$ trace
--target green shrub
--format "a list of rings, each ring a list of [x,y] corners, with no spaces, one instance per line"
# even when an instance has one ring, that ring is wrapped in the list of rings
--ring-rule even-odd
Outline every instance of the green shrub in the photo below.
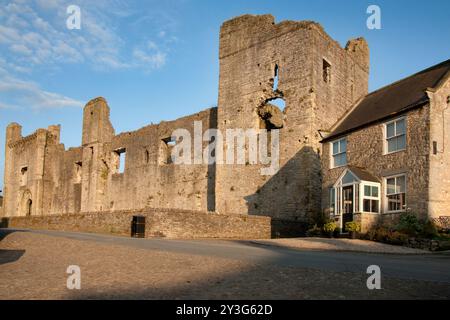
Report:
[[[418,220],[416,216],[410,213],[404,213],[400,215],[400,216],[398,224],[396,225],[394,229],[399,232],[404,233],[410,236],[416,236],[422,232],[423,230],[423,223]]]
[[[402,245],[407,243],[409,237],[408,236],[408,235],[401,233],[397,231],[388,231],[386,235],[385,236],[385,242],[389,244],[396,245]]]
[[[347,230],[351,232],[359,232],[361,228],[361,226],[359,222],[351,221],[352,222],[348,222],[345,224],[346,230]]]
[[[428,220],[423,224],[422,229],[420,236],[426,238],[431,239],[436,237],[439,235],[438,230],[434,222],[430,220]]]
[[[396,245],[401,245],[406,244],[409,238],[407,234],[402,233],[398,231],[392,230],[382,226],[379,226],[370,230],[364,235],[364,239],[385,243]]]
[[[330,221],[326,223],[325,223],[323,227],[323,231],[326,233],[330,233],[334,232],[337,227],[335,222],[334,221]]]
[[[379,228],[376,232],[374,238],[375,241],[381,242],[385,242],[387,239],[389,235],[390,231],[385,228]]]
[[[375,240],[376,233],[378,229],[379,228],[373,228],[371,229],[364,234],[362,235],[362,239],[373,241]]]

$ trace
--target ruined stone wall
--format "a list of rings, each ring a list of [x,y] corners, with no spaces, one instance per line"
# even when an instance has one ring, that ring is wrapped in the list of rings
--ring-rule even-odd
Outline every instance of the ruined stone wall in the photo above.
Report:
[[[287,21],[275,24],[272,15],[255,16],[245,15],[226,22],[222,25],[220,36],[220,66],[218,124],[220,131],[236,128],[259,130],[264,127],[259,111],[277,98],[285,99],[285,107],[282,111],[282,127],[280,131],[280,170],[273,176],[260,175],[260,165],[237,164],[217,166],[216,194],[216,209],[222,213],[247,213],[253,215],[268,215],[276,219],[303,220],[309,214],[314,214],[320,211],[321,180],[319,130],[327,128],[337,121],[357,98],[367,93],[368,59],[367,44],[361,39],[350,42],[347,49],[342,48],[326,34],[318,24],[306,21],[299,22]],[[323,59],[330,64],[330,80],[325,83],[323,76]],[[353,74],[353,97],[349,96],[351,85],[348,75]],[[274,87],[276,72],[278,76],[278,88]]]
[[[446,77],[435,92],[428,92],[430,99],[430,143],[431,147],[429,150],[430,163],[429,192],[429,216],[436,219],[440,216],[450,216],[450,172],[448,169],[450,166],[450,112],[450,78]],[[433,142],[436,145],[433,147]]]
[[[171,146],[167,143],[176,129],[186,129],[194,139],[194,122],[200,123],[201,127],[200,138],[205,130],[217,127],[217,109],[213,108],[172,121],[162,122],[157,125],[150,125],[135,131],[114,135],[114,130],[109,119],[109,108],[104,98],[96,98],[89,102],[84,109],[82,146],[65,150],[64,145],[59,143],[59,126],[51,126],[48,130],[40,129],[28,137],[21,137],[21,127],[13,123],[7,130],[7,146],[5,174],[5,203],[8,209],[4,211],[5,216],[22,216],[27,214],[28,202],[31,201],[31,216],[41,215],[105,211],[142,209],[146,207],[171,208],[190,210],[214,211],[215,168],[211,165],[203,164],[181,165],[170,163],[171,153]],[[119,172],[119,151],[126,151],[124,172]],[[22,168],[27,168],[25,183],[21,175]],[[208,142],[201,142],[202,151]]]
[[[244,215],[221,215],[197,211],[166,209],[146,209],[135,211],[121,211],[58,215],[4,218],[2,223],[11,228],[24,228],[84,232],[109,233],[126,236],[130,236],[132,216],[138,214],[146,217],[146,237],[189,238],[255,239],[265,239],[270,238],[270,217],[255,217]]]
[[[383,177],[406,173],[406,204],[410,211],[422,218],[426,218],[428,209],[428,202],[429,168],[430,164],[429,153],[430,148],[429,135],[429,126],[430,122],[429,113],[430,109],[428,105],[411,111],[406,114],[407,138],[407,146],[406,150],[384,155],[383,151],[384,137],[384,123],[376,124],[351,133],[347,137],[347,164],[363,168],[384,181]],[[331,160],[330,155],[331,142],[323,143],[323,152],[322,163],[324,175],[323,180],[322,202],[324,211],[329,214],[329,190],[337,180],[345,169],[345,167],[341,167],[330,169]],[[385,208],[386,203],[385,194],[385,183],[382,181],[381,192],[381,209]]]
[[[52,194],[45,192],[45,188],[52,183],[51,178],[46,175],[46,169],[51,163],[45,155],[49,147],[59,145],[59,126],[51,126],[47,129],[40,129],[28,136],[22,138],[20,125],[13,123],[8,126],[6,132],[5,162],[4,201],[4,215],[10,216],[41,215],[48,207],[49,202],[48,197]]]
[[[133,132],[126,132],[113,137],[112,141],[103,146],[104,154],[99,158],[102,163],[100,179],[104,184],[102,206],[101,210],[119,210],[148,207],[155,208],[179,208],[190,210],[214,211],[214,167],[202,163],[198,164],[178,164],[170,163],[171,150],[165,141],[170,139],[172,132],[178,129],[186,129],[194,139],[194,122],[200,122],[202,129],[200,137],[202,137],[204,131],[211,127],[215,128],[217,113],[215,107],[186,117],[175,120],[148,126]],[[125,168],[124,173],[117,173],[118,160],[115,150],[126,150]],[[194,144],[191,139],[191,155],[193,155]],[[206,145],[206,141],[202,146],[202,150]]]
[[[49,149],[47,153],[47,157],[52,160],[52,165],[47,167],[46,175],[52,178],[53,184],[47,183],[46,192],[49,196],[49,208],[43,212],[47,214],[73,213],[81,211],[81,175],[79,171],[79,165],[82,161],[82,147],[68,149],[66,152],[63,145],[59,145]]]

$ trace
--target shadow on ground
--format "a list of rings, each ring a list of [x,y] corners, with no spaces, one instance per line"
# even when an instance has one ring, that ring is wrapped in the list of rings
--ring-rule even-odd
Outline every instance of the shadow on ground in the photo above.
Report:
[[[25,251],[26,250],[6,250],[0,249],[0,265],[14,262],[18,260],[24,255]]]
[[[1,241],[9,235],[15,232],[28,232],[25,230],[9,229],[4,228],[0,228],[0,241]]]
[[[14,262],[18,260],[24,255],[25,251],[26,250],[10,250],[0,249],[0,265]],[[0,241],[1,241],[10,234],[14,233],[15,232],[25,232],[23,231],[4,229],[0,229]]]

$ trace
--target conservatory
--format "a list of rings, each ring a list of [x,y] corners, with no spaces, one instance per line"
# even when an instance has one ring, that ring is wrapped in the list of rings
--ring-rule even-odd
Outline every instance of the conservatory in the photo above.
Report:
[[[381,185],[379,179],[369,173],[363,169],[356,167],[348,166],[341,175],[335,184],[330,188],[330,214],[335,217],[342,217],[339,219],[342,232],[345,232],[345,223],[353,220],[353,213],[371,213],[376,214],[380,213],[380,208],[381,198],[380,200]]]

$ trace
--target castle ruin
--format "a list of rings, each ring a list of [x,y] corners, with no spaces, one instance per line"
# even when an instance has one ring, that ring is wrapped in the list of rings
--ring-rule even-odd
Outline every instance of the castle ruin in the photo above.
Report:
[[[175,120],[147,126],[135,131],[116,134],[109,118],[110,110],[105,99],[97,98],[87,103],[83,111],[82,146],[66,150],[60,142],[60,126],[49,126],[23,138],[20,124],[12,123],[6,129],[4,192],[3,215],[7,217],[60,215],[90,212],[110,212],[151,208],[213,212],[225,215],[270,216],[274,230],[304,222],[321,211],[321,131],[327,131],[359,99],[368,93],[369,58],[368,44],[361,38],[350,40],[344,49],[327,34],[318,23],[307,21],[284,21],[276,24],[272,15],[244,15],[225,22],[220,30],[220,73],[218,106]],[[280,170],[273,176],[260,175],[261,165],[247,164],[207,164],[175,165],[170,161],[171,134],[175,129],[184,128],[193,133],[195,121],[201,121],[203,130],[216,128],[224,132],[228,129],[280,129]],[[281,101],[284,108],[277,105],[275,101]]]

